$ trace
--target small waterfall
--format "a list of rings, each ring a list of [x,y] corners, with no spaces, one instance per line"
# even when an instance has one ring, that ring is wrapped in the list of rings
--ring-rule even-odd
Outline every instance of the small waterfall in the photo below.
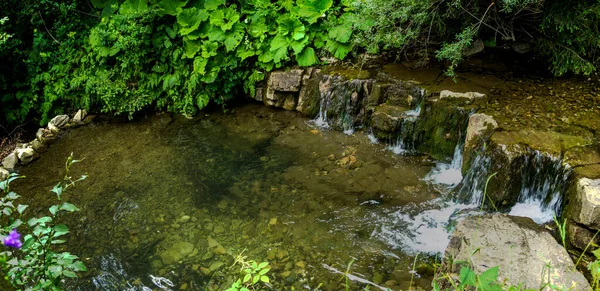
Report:
[[[367,98],[374,80],[370,79],[360,79],[348,80],[339,76],[323,75],[319,83],[320,101],[319,113],[312,123],[321,128],[331,128],[342,131],[347,134],[352,134],[356,128],[362,127],[365,122]]]
[[[511,209],[509,214],[517,216],[526,216],[531,218],[538,223],[545,223],[553,220],[554,215],[559,216],[562,210],[562,196],[566,189],[567,182],[571,173],[571,169],[562,165],[562,159],[549,156],[542,154],[538,151],[534,152],[524,157],[523,166],[520,171],[521,179],[521,187],[517,202]]]
[[[461,182],[463,178],[461,170],[462,169],[463,155],[464,140],[459,138],[459,141],[456,145],[454,150],[453,157],[450,163],[444,163],[438,162],[435,168],[423,179],[437,185],[442,186],[442,189],[437,189],[446,193],[451,190]]]
[[[483,154],[478,154],[474,159],[470,167],[461,183],[460,187],[457,192],[458,201],[462,201],[470,205],[481,205],[484,197],[484,192],[485,184],[489,175],[489,171],[491,167],[491,157]]]
[[[415,134],[417,125],[421,111],[421,106],[417,105],[415,109],[408,110],[403,113],[401,125],[396,141],[393,141],[388,148],[388,149],[396,154],[413,154],[417,152],[415,148],[416,139]]]

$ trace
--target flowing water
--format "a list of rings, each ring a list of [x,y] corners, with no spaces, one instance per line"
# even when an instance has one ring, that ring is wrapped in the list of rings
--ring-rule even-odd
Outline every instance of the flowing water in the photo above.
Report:
[[[445,194],[424,178],[437,165],[427,157],[397,155],[387,150],[385,144],[373,144],[368,136],[359,132],[352,135],[320,129],[294,113],[269,109],[262,106],[246,105],[227,115],[217,113],[189,120],[160,115],[129,123],[97,123],[68,131],[38,160],[20,171],[28,178],[17,181],[12,188],[24,196],[24,202],[42,207],[29,213],[41,216],[56,199],[49,191],[64,173],[64,161],[71,152],[82,161],[73,166],[72,175],[86,174],[90,177],[62,196],[81,208],[81,212],[62,218],[71,228],[67,249],[83,258],[90,270],[68,290],[217,290],[228,287],[240,275],[240,265],[235,258],[270,262],[271,290],[345,290],[343,276],[347,268],[351,291],[371,284],[371,290],[406,290],[411,286],[429,289],[432,269],[426,266],[427,260],[417,260],[417,269],[413,268],[414,256],[420,252],[438,252],[442,250],[455,217],[461,214],[444,212]],[[429,231],[431,223],[438,223],[437,231]],[[431,220],[434,212],[440,214],[437,222]],[[429,220],[427,225],[417,224]]]

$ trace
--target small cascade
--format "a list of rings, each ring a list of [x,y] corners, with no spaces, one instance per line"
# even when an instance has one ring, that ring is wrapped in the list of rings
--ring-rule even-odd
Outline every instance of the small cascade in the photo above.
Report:
[[[490,173],[491,163],[491,156],[480,154],[475,157],[461,184],[457,191],[457,200],[470,205],[481,205],[484,197],[484,192],[485,184]]]
[[[312,123],[321,128],[331,128],[342,131],[347,134],[352,134],[356,128],[362,127],[365,122],[367,98],[369,94],[371,86],[374,81],[370,79],[360,79],[348,80],[342,77],[338,76],[323,75],[319,85],[320,99],[320,104],[319,113]]]
[[[417,105],[415,109],[412,109],[404,112],[403,115],[399,132],[396,140],[390,144],[389,149],[396,154],[413,154],[417,152],[415,148],[416,139],[415,136],[417,125],[421,111],[421,106]]]
[[[460,139],[455,148],[454,152],[453,157],[450,163],[446,163],[438,162],[435,167],[423,180],[428,181],[436,185],[442,186],[438,190],[443,193],[447,193],[451,190],[461,182],[463,178],[461,170],[462,169],[463,155],[464,140]]]
[[[529,155],[525,156],[521,173],[521,187],[517,202],[511,209],[509,214],[517,216],[526,216],[531,218],[538,223],[543,223],[552,221],[554,215],[559,216],[562,210],[562,196],[566,189],[567,181],[571,173],[571,169],[562,165],[562,159],[541,154],[539,151],[535,151]]]

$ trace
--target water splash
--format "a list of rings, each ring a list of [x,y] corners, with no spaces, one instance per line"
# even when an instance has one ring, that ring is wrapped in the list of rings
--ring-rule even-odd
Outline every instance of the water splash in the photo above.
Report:
[[[458,142],[454,150],[453,157],[450,163],[444,163],[440,162],[436,163],[436,167],[425,176],[424,180],[434,184],[435,185],[442,186],[437,189],[446,194],[461,182],[463,177],[462,174],[463,150],[463,143]]]
[[[387,244],[400,249],[409,254],[415,255],[421,253],[433,254],[438,253],[443,253],[449,243],[451,232],[455,225],[467,217],[473,215],[480,214],[479,209],[470,205],[443,200],[438,198],[427,203],[428,209],[412,214],[412,208],[416,206],[407,206],[387,215],[384,219],[380,218],[380,227],[372,232],[371,237],[381,240]]]
[[[96,290],[121,291],[147,291],[156,290],[145,285],[141,282],[141,278],[134,278],[128,274],[120,260],[118,260],[113,254],[109,254],[102,257],[100,261],[100,273],[91,279],[91,282]],[[156,288],[166,291],[173,291],[169,288],[174,286],[173,282],[167,278],[151,275],[149,277]],[[82,290],[87,290],[84,286]],[[81,290],[80,286],[77,290]]]
[[[530,217],[536,222],[540,224],[552,221],[555,215],[559,216],[562,210],[562,194],[564,193],[571,171],[570,167],[563,166],[562,159],[542,154],[538,150],[525,156],[521,170],[521,187],[517,204],[512,207],[509,213],[510,215]]]

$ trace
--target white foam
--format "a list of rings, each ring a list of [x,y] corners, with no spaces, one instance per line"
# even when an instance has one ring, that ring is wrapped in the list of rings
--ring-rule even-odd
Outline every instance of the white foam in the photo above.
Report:
[[[394,213],[384,221],[380,222],[380,228],[375,230],[372,234],[372,236],[394,247],[402,249],[405,252],[411,254],[426,253],[430,254],[443,253],[448,244],[452,229],[455,224],[473,213],[479,213],[479,210],[471,205],[452,203],[444,204],[441,200],[437,199],[431,202],[437,204],[442,204],[440,208],[426,210],[421,212],[414,216],[407,213],[409,209],[401,209]]]
[[[525,217],[529,217],[539,224],[543,224],[551,221],[554,219],[555,213],[551,208],[543,209],[542,206],[542,202],[537,200],[531,200],[524,202],[518,203],[514,205],[509,213],[509,215]]]

